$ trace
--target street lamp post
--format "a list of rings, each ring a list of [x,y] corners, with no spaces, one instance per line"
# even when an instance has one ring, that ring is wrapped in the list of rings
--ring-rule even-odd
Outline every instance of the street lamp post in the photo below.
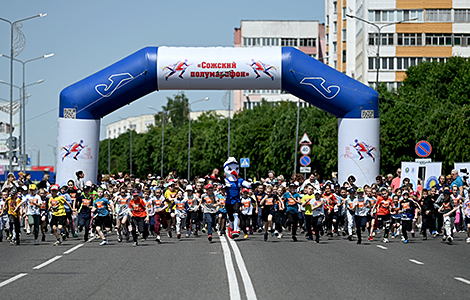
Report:
[[[41,83],[45,80],[40,80],[37,82],[29,85],[25,85],[25,68],[27,63],[41,59],[45,59],[54,56],[54,52],[49,54],[43,55],[35,58],[24,61],[14,58],[13,59],[13,60],[21,63],[23,68],[23,80],[22,91],[21,96],[22,94],[22,99],[20,107],[20,121],[21,127],[20,125],[21,138],[20,143],[23,147],[20,148],[20,157],[22,153],[23,155],[23,148],[26,143],[25,132],[26,134],[25,126],[25,122],[26,118],[25,113],[25,105],[26,105],[25,101],[26,87],[35,84]],[[10,59],[12,58],[3,54],[0,54],[0,57],[4,57]],[[25,165],[24,160],[22,165],[21,163],[21,167],[25,170]]]
[[[10,85],[11,83],[10,90],[10,130],[13,123],[13,116],[12,112],[13,100],[13,59],[15,55],[14,50],[14,29],[16,24],[24,21],[39,17],[44,17],[48,15],[42,13],[37,15],[22,19],[12,22],[4,18],[0,18],[0,20],[4,21],[10,24],[11,29],[10,50]],[[9,147],[9,172],[13,172],[12,161],[12,149],[13,148]],[[10,143],[13,139],[12,130],[10,131]]]
[[[346,14],[346,16],[350,18],[354,18],[361,21],[373,26],[377,29],[378,33],[377,47],[376,64],[376,89],[378,89],[379,79],[380,54],[381,34],[381,30],[385,27],[398,24],[409,21],[417,20],[419,18],[414,18],[402,20],[396,22],[386,23],[380,26],[374,23],[361,18],[354,15]]]
[[[296,133],[296,140],[294,150],[295,155],[294,162],[294,174],[298,173],[297,172],[297,158],[298,158],[297,154],[298,150],[297,149],[298,145],[299,131],[299,124],[300,106],[300,98],[298,98],[298,102],[297,105],[298,107],[297,112],[297,116]]]
[[[50,147],[52,147],[54,156],[54,172],[57,172],[56,167],[57,159],[56,161],[57,155],[57,150],[56,152],[57,147],[50,144],[47,145]]]
[[[179,108],[174,108],[170,110],[166,111],[164,110],[160,111],[157,109],[151,106],[148,106],[148,108],[159,112],[162,114],[162,137],[161,156],[161,178],[163,178],[164,166],[164,137],[165,119],[165,112],[166,114],[174,110],[178,109]]]
[[[188,115],[189,121],[188,140],[188,172],[187,176],[188,183],[190,180],[190,159],[191,141],[191,114],[190,116],[191,109],[191,105],[198,102],[204,101],[208,101],[209,99],[209,97],[205,97],[205,98],[198,100],[192,103],[188,100]]]

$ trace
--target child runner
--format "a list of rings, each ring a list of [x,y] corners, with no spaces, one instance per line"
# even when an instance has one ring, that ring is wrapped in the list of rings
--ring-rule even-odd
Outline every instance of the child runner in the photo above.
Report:
[[[58,191],[59,189],[57,185],[52,185],[50,188],[51,196],[49,200],[49,208],[52,212],[52,218],[50,223],[52,227],[57,240],[54,244],[54,246],[57,246],[63,243],[62,242],[59,233],[66,224],[66,217],[65,206],[69,206],[71,208],[69,204],[62,196],[58,196]]]
[[[148,208],[144,200],[140,198],[139,191],[135,189],[132,193],[133,197],[129,203],[129,215],[132,221],[132,225],[133,247],[138,246],[137,235],[137,229],[143,236],[144,228],[144,222],[149,222],[148,213]],[[145,241],[145,237],[142,236],[142,240]]]
[[[401,202],[400,201],[399,212],[401,213],[402,231],[402,236],[403,234],[402,240],[405,244],[409,242],[407,232],[412,230],[412,222],[417,219],[418,211],[416,204],[409,196],[409,192],[404,190],[403,194],[403,198]]]
[[[356,226],[357,244],[361,244],[362,240],[361,231],[364,232],[367,226],[368,221],[367,217],[369,213],[370,207],[370,201],[364,197],[364,190],[361,188],[357,188],[357,197],[354,201],[353,204],[355,211],[354,217]]]
[[[98,188],[97,195],[98,198],[94,201],[92,211],[95,217],[94,218],[96,230],[102,241],[99,245],[101,246],[109,244],[102,230],[103,227],[110,235],[112,224],[112,215],[114,215],[114,205],[110,202],[108,198],[104,197],[104,191],[102,188]]]
[[[41,221],[40,222],[41,217],[41,213],[40,208],[41,208],[42,200],[40,196],[36,194],[36,185],[32,183],[29,187],[29,193],[23,199],[18,206],[20,206],[24,203],[26,203],[27,210],[26,213],[29,222],[28,223],[30,227],[33,227],[34,241],[34,245],[39,245],[38,237],[39,233],[39,228]]]
[[[117,218],[116,223],[118,235],[117,242],[122,242],[122,232],[126,237],[126,242],[129,238],[128,223],[129,207],[129,203],[132,197],[127,193],[125,188],[122,186],[118,195],[114,197],[114,204],[117,209]]]
[[[298,226],[299,218],[299,206],[302,202],[300,196],[296,191],[296,184],[290,184],[289,189],[283,196],[285,202],[287,217],[286,227],[291,225],[291,231],[292,239],[295,243],[298,240],[296,234]]]
[[[272,222],[273,215],[274,211],[274,205],[276,200],[277,202],[277,195],[273,194],[272,191],[272,186],[267,185],[269,186],[266,187],[266,191],[265,195],[259,204],[261,206],[262,212],[262,219],[264,223],[264,231],[265,229],[264,237],[264,241],[267,241],[268,237],[268,228],[271,228],[271,232],[274,233],[274,230]]]
[[[256,201],[251,197],[249,197],[249,191],[246,187],[242,190],[241,207],[241,213],[240,226],[244,233],[244,239],[248,238],[248,229],[250,232],[250,234],[253,234],[252,219],[253,221],[252,217],[254,209],[253,209],[256,205]]]
[[[154,226],[156,237],[155,241],[160,244],[161,242],[160,232],[161,230],[161,226],[167,226],[165,209],[167,208],[167,203],[165,200],[164,196],[162,196],[162,191],[160,188],[156,188],[154,192],[155,197],[153,198],[152,207],[153,205],[154,219]]]
[[[216,198],[213,192],[214,190],[212,183],[206,186],[206,192],[201,197],[201,201],[199,207],[203,208],[204,219],[203,224],[207,224],[208,240],[210,243],[212,240],[212,230],[215,226],[216,220],[216,209],[217,205]]]
[[[183,193],[180,189],[177,193],[177,196],[173,203],[175,207],[176,226],[177,238],[178,239],[182,238],[181,237],[181,231],[182,227],[186,224],[187,211],[189,207],[187,201],[183,196]],[[189,233],[190,231],[188,227],[187,232],[187,237],[189,237]]]
[[[198,235],[199,226],[198,221],[198,209],[199,203],[200,201],[198,196],[194,193],[193,194],[193,189],[192,185],[187,185],[186,188],[186,192],[184,196],[187,201],[189,209],[188,210],[187,224],[185,225],[188,227],[189,233],[188,238],[192,231],[196,237]]]
[[[445,241],[447,240],[449,244],[453,242],[453,227],[455,216],[455,212],[457,209],[457,207],[455,207],[454,203],[450,196],[451,192],[447,189],[446,188],[443,192],[443,194],[444,198],[438,211],[440,213],[443,215],[443,219],[445,231],[445,233],[443,236],[442,240]]]

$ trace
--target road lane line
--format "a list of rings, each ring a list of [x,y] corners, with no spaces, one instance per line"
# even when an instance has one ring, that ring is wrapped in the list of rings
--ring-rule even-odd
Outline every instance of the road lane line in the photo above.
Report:
[[[380,245],[375,245],[379,248],[385,250],[389,249],[388,248],[384,246]]]
[[[458,277],[454,277],[454,279],[455,279],[462,282],[467,284],[470,285],[470,280],[464,279],[466,278]]]
[[[63,256],[61,255],[57,256],[56,256],[53,258],[35,267],[32,268],[35,270],[37,270],[43,268],[45,266],[46,266],[51,263],[61,258]]]
[[[78,249],[84,245],[85,244],[81,244],[77,245],[74,247],[64,252],[63,254],[69,254],[74,251]]]
[[[253,285],[242,256],[236,242],[229,238],[228,239],[228,240],[234,252],[235,258],[244,284],[246,295],[248,300],[257,300],[256,294]]]
[[[228,279],[230,299],[233,300],[239,300],[241,299],[239,287],[238,282],[233,264],[233,263],[230,250],[226,240],[224,236],[220,236],[220,240],[224,254],[225,265],[226,267]]]
[[[0,287],[2,287],[10,283],[27,275],[29,274],[26,273],[21,273],[11,278],[0,283]]]
[[[409,259],[410,262],[420,265],[423,265],[425,263],[416,260],[414,259]]]

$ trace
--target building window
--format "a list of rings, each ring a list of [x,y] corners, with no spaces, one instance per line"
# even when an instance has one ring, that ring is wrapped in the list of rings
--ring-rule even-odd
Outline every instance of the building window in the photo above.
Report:
[[[447,46],[452,46],[452,35],[450,34],[426,34],[426,45],[431,45],[438,46],[436,45]]]
[[[375,12],[373,10],[369,10],[369,21],[374,22],[375,20]]]
[[[368,69],[370,70],[374,70],[374,64],[375,58],[371,57],[369,57],[368,60]]]
[[[316,47],[316,39],[314,38],[304,38],[299,40],[299,45],[302,47]]]
[[[329,21],[329,15],[327,15],[326,18],[326,23],[328,27]]]
[[[329,42],[329,34],[326,34],[326,44],[330,43]]]
[[[394,58],[389,58],[388,61],[388,66],[389,70],[393,70],[394,68]]]
[[[333,42],[333,52],[335,52],[336,54],[337,50],[337,42]]]
[[[291,46],[296,47],[298,46],[297,42],[297,38],[281,38],[281,46]]]
[[[397,60],[397,70],[402,70],[403,62],[403,58],[398,57]]]
[[[421,46],[422,44],[422,34],[420,33],[406,33],[404,34],[401,33],[397,34],[397,45],[406,46]]]
[[[383,70],[387,69],[387,66],[388,58],[383,58],[381,59],[382,61],[382,68],[380,69],[385,69]]]
[[[346,41],[347,36],[346,35],[346,29],[342,29],[342,40],[343,42]]]
[[[469,22],[470,22],[470,11],[466,9],[458,9],[454,10],[454,22],[458,23]]]
[[[397,21],[401,21],[408,20],[416,18],[416,20],[409,21],[412,22],[422,22],[423,20],[423,11],[421,10],[398,10],[397,13]]]
[[[336,14],[337,12],[337,3],[335,0],[333,3],[333,13]]]
[[[428,9],[425,11],[426,15],[426,21],[429,22],[451,22],[451,10],[449,9]]]
[[[337,23],[335,20],[333,23],[333,31],[336,32],[337,32]]]
[[[342,53],[342,62],[345,63],[346,61],[346,50],[343,50]]]
[[[342,19],[345,20],[346,18],[346,7],[343,7],[342,10]]]
[[[379,34],[375,33],[369,33],[369,45],[376,45],[378,44],[377,35]]]

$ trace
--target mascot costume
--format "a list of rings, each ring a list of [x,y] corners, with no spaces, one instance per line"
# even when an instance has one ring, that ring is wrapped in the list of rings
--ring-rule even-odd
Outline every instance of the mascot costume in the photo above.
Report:
[[[253,184],[241,178],[238,178],[239,172],[239,165],[237,161],[234,157],[230,157],[224,164],[225,181],[226,193],[226,209],[228,217],[230,222],[229,229],[229,237],[233,239],[239,237],[239,215],[238,217],[240,206],[240,188],[242,187],[251,188]]]

